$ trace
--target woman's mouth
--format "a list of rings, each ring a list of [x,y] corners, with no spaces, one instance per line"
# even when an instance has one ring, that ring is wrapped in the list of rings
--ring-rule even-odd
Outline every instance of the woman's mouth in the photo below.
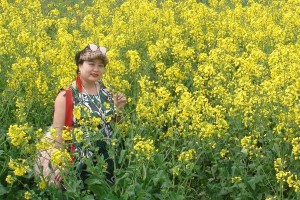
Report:
[[[100,75],[98,74],[90,74],[94,77],[98,77]]]

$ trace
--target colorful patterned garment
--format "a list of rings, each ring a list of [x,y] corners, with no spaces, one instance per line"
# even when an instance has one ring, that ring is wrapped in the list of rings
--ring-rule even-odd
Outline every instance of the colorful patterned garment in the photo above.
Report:
[[[100,117],[101,119],[99,126],[98,125],[99,130],[99,134],[104,134],[105,138],[110,138],[113,132],[112,127],[110,123],[115,113],[112,93],[107,90],[102,81],[98,81],[100,88],[98,95],[90,95],[83,92],[79,92],[78,87],[74,88],[71,84],[70,88],[72,92],[73,106],[83,105],[89,109],[91,113],[91,116],[96,117]],[[78,171],[82,179],[86,179],[89,174],[84,171],[86,167],[84,163],[80,161],[81,158],[85,157],[89,157],[93,156],[95,152],[87,147],[82,147],[82,143],[79,143],[73,140],[73,144],[75,144],[75,151],[79,154],[79,159]],[[107,142],[97,140],[99,141],[95,141],[95,146],[99,147],[98,155],[103,155],[107,163],[107,173],[106,175],[108,180],[113,183],[114,179],[113,175],[114,165],[112,159],[109,159],[108,152],[106,148]],[[79,126],[77,122],[75,117],[73,115],[73,129]]]
[[[72,90],[73,102],[73,106],[82,105],[86,106],[91,111],[91,115],[96,117],[100,117],[102,119],[101,122],[100,126],[104,128],[104,134],[108,137],[110,137],[112,133],[112,128],[110,124],[111,118],[114,117],[115,110],[114,109],[113,97],[112,93],[107,90],[103,83],[99,80],[98,82],[100,86],[100,90],[98,94],[99,95],[91,95],[80,92],[79,91],[77,87],[75,89],[71,84],[70,89]],[[73,127],[77,127],[77,123],[75,118],[73,116]]]

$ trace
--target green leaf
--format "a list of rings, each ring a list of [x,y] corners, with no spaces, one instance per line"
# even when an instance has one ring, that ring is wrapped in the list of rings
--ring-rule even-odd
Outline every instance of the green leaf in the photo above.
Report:
[[[145,180],[147,176],[147,170],[144,164],[143,165],[143,180]]]
[[[245,189],[246,187],[247,186],[243,183],[238,183],[237,186],[241,189]]]
[[[7,191],[6,187],[4,187],[0,182],[0,196],[4,195],[4,194],[8,193],[8,189]]]
[[[186,198],[184,196],[174,193],[173,192],[170,196],[171,198],[169,199],[178,200],[183,200]]]
[[[108,193],[109,193],[109,189],[102,186],[105,186],[103,185],[93,185],[89,187],[89,190],[93,192],[97,198],[94,199],[103,199],[103,196]]]
[[[112,194],[108,194],[105,198],[105,200],[118,200],[121,199],[116,196]]]
[[[126,150],[121,150],[119,157],[118,163],[121,164],[122,163],[125,156]]]
[[[85,196],[81,199],[84,200],[94,200],[95,199],[93,195],[88,195],[86,196]]]
[[[159,170],[159,171],[152,179],[154,186],[157,186],[158,182],[163,179],[165,179],[164,172],[161,170]],[[151,174],[153,174],[152,172]]]
[[[213,165],[211,168],[211,171],[213,175],[215,175],[218,169],[218,166],[217,165]]]
[[[262,181],[263,177],[262,179],[262,176],[254,176],[256,177],[252,177],[248,182],[248,183],[253,190],[257,189],[256,188],[256,184]]]
[[[85,180],[85,183],[88,185],[99,185],[103,184],[103,179],[100,178],[95,176],[92,176],[88,178]]]

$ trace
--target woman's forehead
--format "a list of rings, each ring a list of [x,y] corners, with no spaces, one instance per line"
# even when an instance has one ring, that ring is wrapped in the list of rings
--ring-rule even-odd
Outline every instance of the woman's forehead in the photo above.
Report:
[[[96,63],[104,64],[103,60],[102,60],[99,58],[93,58],[95,59],[91,59],[87,60],[87,62],[91,62]]]

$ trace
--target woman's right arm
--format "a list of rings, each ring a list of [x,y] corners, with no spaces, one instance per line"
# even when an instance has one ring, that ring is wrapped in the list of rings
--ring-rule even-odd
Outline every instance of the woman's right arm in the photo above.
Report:
[[[64,128],[65,122],[66,99],[66,93],[63,89],[62,91],[60,91],[56,98],[54,106],[54,113],[53,118],[52,129],[53,127],[56,131],[55,137],[53,138],[55,143],[54,144],[55,148],[58,148],[63,149],[63,145],[62,132]],[[59,169],[56,169],[51,177],[50,182],[52,182],[59,186],[61,181],[62,181],[62,177],[61,177]]]
[[[55,141],[55,146],[58,147],[62,147],[62,141],[63,143],[62,134],[62,130],[64,129],[65,121],[66,100],[66,92],[63,90],[57,95],[54,106],[54,111],[52,127],[53,128],[56,130],[56,137],[52,139],[56,140]]]

